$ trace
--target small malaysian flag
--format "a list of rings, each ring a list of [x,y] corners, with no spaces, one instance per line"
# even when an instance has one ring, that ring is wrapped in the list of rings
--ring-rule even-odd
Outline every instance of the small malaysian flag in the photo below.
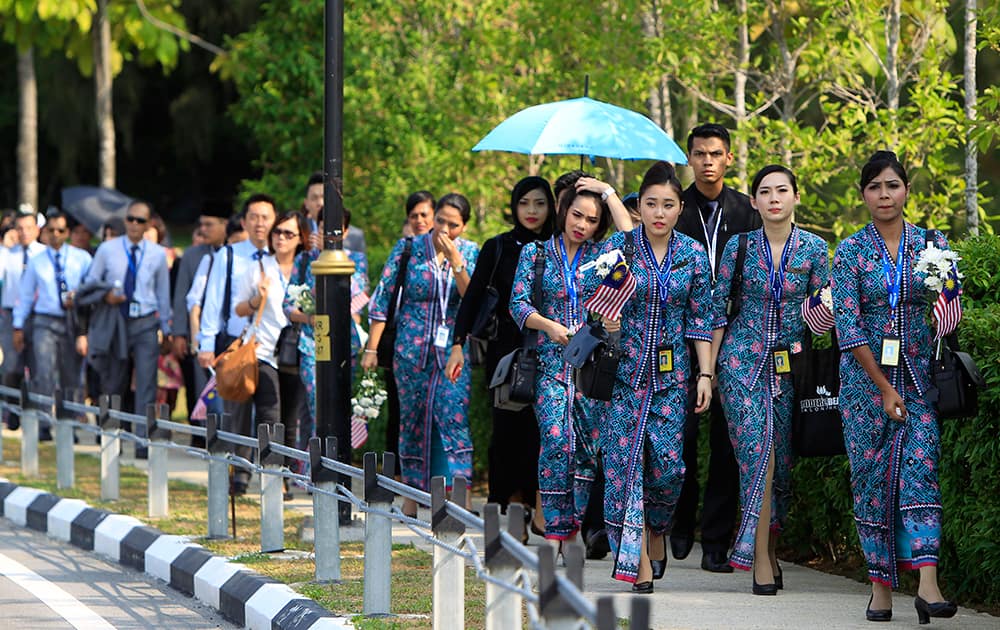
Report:
[[[829,306],[823,303],[823,291],[829,291],[829,284],[821,289],[817,289],[804,300],[801,307],[801,314],[804,320],[812,332],[817,335],[821,335],[833,328],[835,321],[832,311]]]
[[[584,304],[585,308],[592,313],[615,321],[620,318],[622,308],[635,292],[637,284],[635,277],[630,271],[624,258],[619,252],[617,258],[610,270],[593,295]]]
[[[366,420],[358,416],[352,416],[351,423],[351,445],[352,449],[356,449],[363,445],[367,441],[368,435],[368,428]]]
[[[960,298],[961,290],[958,283],[957,271],[953,266],[946,279],[933,309],[933,314],[936,324],[935,340],[940,339],[952,333],[956,328],[962,316]]]
[[[216,377],[213,373],[199,396],[191,414],[191,420],[205,420],[208,413],[216,413],[221,415],[222,411],[221,399],[219,397],[216,388]]]

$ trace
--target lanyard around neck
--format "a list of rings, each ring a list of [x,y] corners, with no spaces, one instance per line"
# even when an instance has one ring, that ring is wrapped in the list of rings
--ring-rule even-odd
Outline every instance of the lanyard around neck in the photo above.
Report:
[[[436,257],[435,260],[435,268],[434,275],[438,290],[438,298],[440,309],[441,324],[444,324],[447,319],[447,306],[453,277],[448,261],[444,261],[440,264],[436,264]]]
[[[895,265],[891,260],[887,245],[878,230],[873,228],[878,240],[881,245],[880,252],[882,261],[884,277],[890,309],[890,318],[894,319],[896,310],[900,301],[901,291],[903,281],[904,253],[906,241],[906,233],[905,226],[900,236]]]
[[[780,310],[780,305],[783,294],[785,275],[789,260],[791,248],[795,234],[794,225],[783,247],[779,266],[775,268],[770,244],[766,234],[762,229],[762,233],[764,240],[764,256],[769,272],[769,288],[776,305]]]
[[[718,200],[709,203],[715,203],[716,207],[711,213],[709,217],[708,223],[712,223],[715,218],[712,234],[709,235],[708,226],[702,213],[699,208],[697,213],[702,225],[709,256],[710,268],[714,283],[716,271],[716,258],[719,228],[722,223],[722,214],[723,210],[720,202]]]
[[[665,309],[669,292],[669,287],[670,277],[672,270],[672,261],[674,250],[673,244],[675,239],[672,232],[667,247],[667,252],[663,260],[662,265],[658,263],[648,238],[645,233],[644,225],[641,234],[641,242],[648,258],[657,281],[658,293],[661,305],[661,311]]]
[[[558,240],[559,248],[563,270],[564,283],[567,294],[574,309],[578,311],[578,291],[577,286],[576,271],[578,267],[583,249],[583,244],[580,244],[574,256],[572,262],[569,261],[563,235],[560,235]]]

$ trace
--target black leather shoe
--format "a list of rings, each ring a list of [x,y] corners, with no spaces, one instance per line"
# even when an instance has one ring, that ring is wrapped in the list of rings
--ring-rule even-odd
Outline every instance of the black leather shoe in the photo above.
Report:
[[[684,536],[671,536],[670,541],[671,551],[674,558],[680,560],[686,559],[692,549],[694,543],[693,538]]]
[[[246,495],[248,483],[246,481],[238,479],[234,479],[230,485],[230,496],[241,496]]]
[[[19,416],[14,414],[10,414],[7,419],[7,426],[9,430],[14,431],[18,430],[20,427],[20,420]]]
[[[148,460],[148,448],[135,448],[135,460]]]
[[[957,606],[955,603],[948,601],[929,603],[918,595],[915,599],[914,603],[918,616],[919,624],[928,624],[930,621],[930,617],[945,618],[951,618],[957,613]]]
[[[773,596],[777,595],[777,587],[775,583],[765,584],[758,584],[755,575],[753,577],[752,592],[754,595],[769,596]]]
[[[711,551],[704,553],[701,562],[701,568],[707,571],[717,573],[732,573],[734,569],[729,563],[727,554],[723,552]]]
[[[866,609],[866,620],[873,622],[889,622],[892,618],[892,609],[875,610],[871,609],[871,604],[873,600],[873,595],[872,595]]]
[[[602,528],[588,534],[586,540],[586,559],[604,559],[610,551],[610,547],[607,530]]]
[[[667,562],[667,554],[665,546],[665,539],[664,542],[664,546],[663,557],[660,559],[654,559],[650,553],[650,561],[653,579],[654,580],[661,579],[665,573]],[[648,541],[647,543],[647,552],[649,552]]]
[[[646,581],[642,582],[633,583],[631,591],[636,594],[653,594],[653,581]]]
[[[776,586],[779,590],[783,590],[783,573],[780,564],[777,564],[777,572],[774,577]]]

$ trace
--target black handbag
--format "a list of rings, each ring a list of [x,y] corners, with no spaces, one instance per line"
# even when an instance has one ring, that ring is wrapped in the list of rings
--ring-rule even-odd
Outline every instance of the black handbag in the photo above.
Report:
[[[396,312],[405,280],[407,267],[412,254],[412,237],[407,237],[396,274],[393,293],[389,305],[384,328],[377,347],[377,366],[392,370],[397,329]]]
[[[516,349],[499,360],[490,382],[490,388],[493,393],[493,405],[499,409],[517,411],[535,402],[535,380],[538,363],[537,347],[538,341],[538,331],[532,329],[524,335],[522,347]],[[542,300],[542,284],[545,265],[545,252],[543,247],[539,245],[535,260],[533,295],[532,300],[534,307],[540,307]]]
[[[812,334],[807,332],[802,352],[791,355],[791,366],[795,392],[792,419],[792,444],[794,453],[800,457],[822,457],[846,454],[839,402],[840,376],[839,367],[841,354],[835,332],[831,333],[832,343],[830,348],[817,349],[812,347]]]
[[[497,237],[498,244],[495,261],[477,315],[469,332],[469,336],[483,341],[496,341],[498,330],[498,321],[497,308],[500,298],[499,293],[494,285],[495,274],[503,251],[503,237]]]
[[[978,411],[978,389],[986,386],[986,382],[971,356],[958,349],[957,335],[953,334],[947,337],[947,343],[939,339],[936,354],[931,363],[932,388],[928,393],[928,399],[936,403],[939,419],[956,419],[976,416]]]
[[[291,322],[281,330],[275,346],[275,356],[279,371],[297,375],[301,359],[301,354],[298,345],[301,327],[299,323]],[[306,258],[301,258],[297,284],[302,285],[306,283]]]
[[[572,338],[563,352],[563,358],[574,370],[575,383],[578,390],[585,396],[593,399],[607,401],[611,399],[620,359],[617,342],[605,330],[601,322],[594,322],[581,328]]]

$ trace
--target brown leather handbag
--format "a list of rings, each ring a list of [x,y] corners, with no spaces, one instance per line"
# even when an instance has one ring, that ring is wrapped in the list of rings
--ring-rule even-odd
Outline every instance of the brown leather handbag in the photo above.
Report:
[[[225,400],[233,402],[244,402],[250,399],[256,391],[259,375],[256,351],[259,344],[256,339],[256,331],[261,319],[265,302],[262,297],[249,337],[246,330],[224,351],[214,361],[217,392]]]

